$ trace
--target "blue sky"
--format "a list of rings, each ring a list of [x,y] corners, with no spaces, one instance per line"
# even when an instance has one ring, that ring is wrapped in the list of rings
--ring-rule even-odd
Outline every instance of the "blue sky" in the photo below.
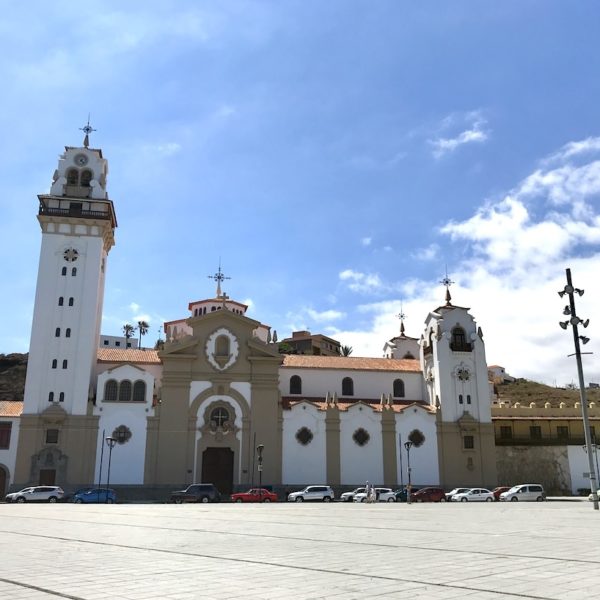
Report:
[[[419,337],[426,314],[444,301],[441,280],[447,265],[455,304],[471,307],[486,336],[488,363],[503,365],[513,374],[560,385],[576,379],[571,334],[558,328],[564,303],[555,292],[564,286],[564,268],[571,266],[576,284],[587,292],[578,302],[579,312],[591,320],[587,350],[599,352],[597,325],[600,165],[598,4],[591,1],[370,1],[196,2],[87,2],[76,7],[67,2],[34,2],[4,7],[0,30],[1,109],[0,174],[3,189],[0,240],[5,258],[0,352],[27,351],[40,245],[36,194],[47,192],[62,146],[80,144],[88,112],[92,114],[93,147],[101,147],[110,164],[109,193],[115,203],[119,224],[109,261],[102,333],[119,334],[123,323],[145,318],[152,325],[146,343],[154,343],[161,322],[186,316],[188,301],[212,296],[215,287],[206,276],[215,272],[221,259],[230,297],[251,304],[249,315],[274,327],[281,338],[302,327],[327,334],[354,347],[354,354],[380,356],[384,342],[397,333],[401,301],[407,317],[407,333]],[[585,359],[587,380],[600,381],[596,356]]]

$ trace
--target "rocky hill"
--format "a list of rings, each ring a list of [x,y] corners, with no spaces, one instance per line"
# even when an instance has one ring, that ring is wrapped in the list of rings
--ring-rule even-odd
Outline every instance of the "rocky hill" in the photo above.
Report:
[[[24,396],[24,391],[28,354],[20,354],[15,353],[11,354],[0,354],[0,401],[22,401]]]
[[[524,379],[518,379],[513,382],[509,382],[495,385],[494,390],[497,395],[497,402],[508,402],[512,405],[518,401],[523,406],[529,406],[530,403],[535,402],[538,407],[544,407],[545,403],[549,402],[552,407],[559,407],[560,403],[564,402],[567,406],[571,406],[580,401],[580,394],[578,389],[558,388],[531,381]],[[588,402],[600,402],[600,389],[595,388],[593,389],[586,389],[586,395]]]

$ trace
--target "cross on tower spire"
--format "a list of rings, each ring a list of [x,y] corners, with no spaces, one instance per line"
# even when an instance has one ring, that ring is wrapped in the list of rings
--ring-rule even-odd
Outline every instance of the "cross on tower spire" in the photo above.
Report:
[[[83,144],[85,148],[88,148],[89,144],[89,136],[92,132],[96,131],[90,124],[90,114],[88,114],[88,117],[87,124],[83,127],[79,129],[85,133]]]
[[[401,301],[401,309],[400,313],[396,315],[400,320],[401,323],[400,328],[400,336],[404,336],[405,334],[404,320],[406,316],[403,311],[403,306]]]
[[[447,266],[446,267],[446,272],[445,277],[439,282],[442,283],[446,288],[446,293],[445,298],[446,302],[446,306],[451,306],[451,297],[449,289],[451,285],[455,283],[456,282],[452,281],[448,275]]]
[[[218,298],[222,297],[221,284],[224,280],[230,280],[232,278],[224,275],[221,269],[221,261],[219,258],[219,265],[217,273],[211,276],[207,277],[214,280],[217,282],[216,297]]]

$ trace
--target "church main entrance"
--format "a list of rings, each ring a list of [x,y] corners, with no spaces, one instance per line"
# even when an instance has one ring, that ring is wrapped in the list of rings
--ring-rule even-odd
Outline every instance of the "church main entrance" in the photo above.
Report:
[[[218,489],[221,494],[231,494],[233,486],[233,477],[234,455],[233,450],[226,448],[208,447],[202,454],[202,483],[213,483]]]

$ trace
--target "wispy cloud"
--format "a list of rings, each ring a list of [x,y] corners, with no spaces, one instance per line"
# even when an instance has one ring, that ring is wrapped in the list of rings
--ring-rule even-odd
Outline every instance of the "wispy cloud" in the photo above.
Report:
[[[429,139],[428,142],[433,148],[433,154],[435,158],[440,158],[449,153],[453,152],[458,148],[467,144],[485,142],[489,137],[489,130],[486,129],[487,121],[481,115],[479,111],[475,111],[466,114],[461,120],[467,128],[450,137],[445,137],[439,136],[434,139]],[[441,130],[451,129],[456,129],[456,122],[460,119],[455,115],[450,115],[443,120],[441,124]]]
[[[415,250],[411,256],[417,260],[424,261],[431,261],[437,258],[439,251],[440,247],[437,243],[432,243],[426,247]]]
[[[360,293],[371,293],[381,291],[384,287],[382,280],[378,274],[369,274],[356,271],[351,269],[347,269],[339,273],[339,279],[344,282],[350,290]]]
[[[362,238],[361,239],[361,244],[366,247],[366,246],[370,246],[372,242],[372,238],[370,237],[364,237]]]

